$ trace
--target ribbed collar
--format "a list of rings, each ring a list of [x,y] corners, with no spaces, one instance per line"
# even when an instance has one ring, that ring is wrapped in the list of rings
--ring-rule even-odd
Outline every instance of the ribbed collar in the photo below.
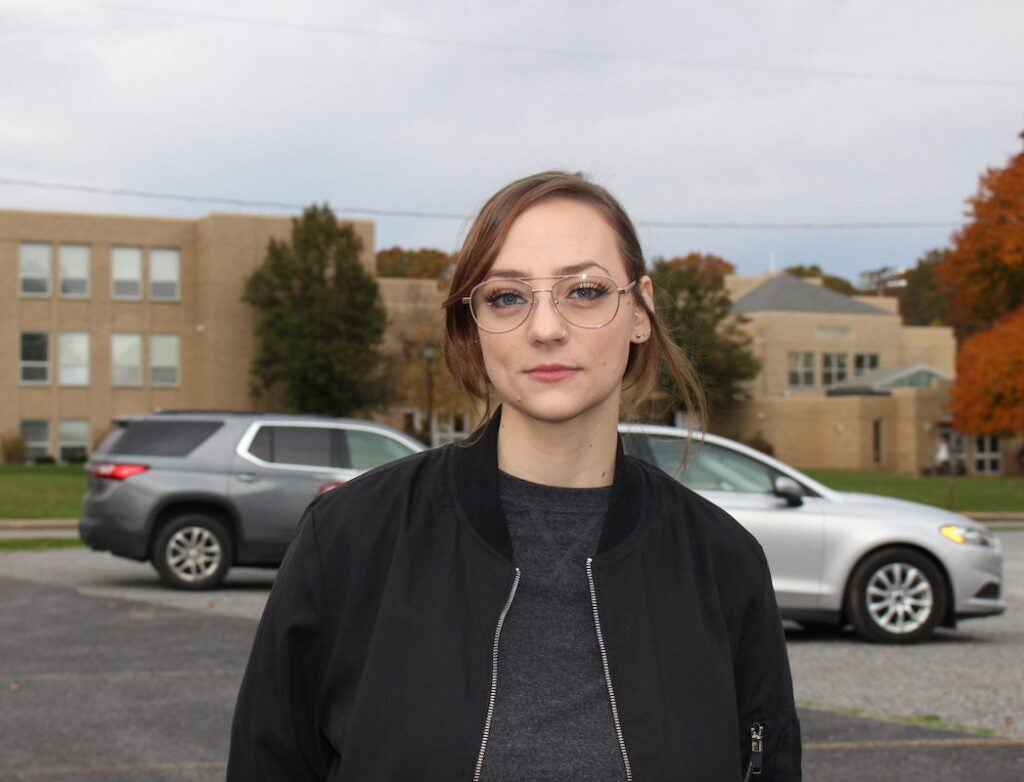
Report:
[[[500,497],[497,450],[501,411],[499,406],[488,424],[471,436],[465,443],[451,446],[453,476],[451,484],[468,519],[484,540],[508,559],[512,558],[511,540]],[[610,550],[623,541],[635,527],[640,516],[641,472],[624,453],[620,436],[618,441],[611,497],[598,548],[599,554]]]

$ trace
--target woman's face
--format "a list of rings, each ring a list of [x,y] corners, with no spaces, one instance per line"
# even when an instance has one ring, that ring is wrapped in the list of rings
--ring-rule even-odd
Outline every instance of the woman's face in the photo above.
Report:
[[[554,424],[581,418],[618,421],[621,387],[631,343],[649,339],[649,318],[632,293],[610,294],[620,300],[618,310],[611,322],[600,328],[580,328],[565,320],[553,307],[550,293],[537,292],[535,306],[523,324],[508,332],[493,333],[477,329],[487,375],[505,405],[515,414]],[[487,278],[548,278],[571,274],[592,274],[610,277],[620,289],[630,284],[614,231],[596,208],[573,200],[547,200],[529,208],[515,220]],[[635,288],[648,302],[652,301],[650,279],[644,275]],[[529,280],[534,289],[549,289],[556,279]]]

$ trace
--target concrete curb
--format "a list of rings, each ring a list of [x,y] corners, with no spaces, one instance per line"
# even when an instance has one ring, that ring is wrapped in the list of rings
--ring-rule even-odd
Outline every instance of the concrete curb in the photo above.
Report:
[[[79,523],[78,519],[0,519],[0,531],[31,530],[41,530],[39,531],[77,529]]]

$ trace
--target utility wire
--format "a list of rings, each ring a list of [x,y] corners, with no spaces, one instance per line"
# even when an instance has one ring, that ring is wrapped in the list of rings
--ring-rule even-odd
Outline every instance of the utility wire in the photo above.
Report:
[[[636,225],[652,228],[718,229],[731,230],[873,230],[960,227],[964,221],[913,221],[827,222],[769,222],[653,221],[637,220]],[[226,205],[240,207],[280,209],[299,212],[307,206],[293,203],[214,196],[164,193],[133,189],[41,181],[0,176],[0,185],[7,185],[53,191],[64,191],[140,198],[144,199]],[[472,215],[453,213],[359,207],[342,207],[334,210],[339,213],[387,217],[405,217],[421,219],[446,219],[463,221],[471,219]]]
[[[770,73],[790,76],[863,80],[904,83],[996,87],[1024,87],[1024,81],[984,79],[962,77],[909,75],[771,65],[639,55],[618,54],[605,51],[579,50],[492,41],[484,41],[323,25],[222,14],[193,12],[173,9],[146,7],[120,3],[96,2],[91,5],[113,11],[281,29],[286,29],[315,34],[402,41],[436,46],[543,55],[567,58],[613,61],[623,61],[672,65],[683,67]]]

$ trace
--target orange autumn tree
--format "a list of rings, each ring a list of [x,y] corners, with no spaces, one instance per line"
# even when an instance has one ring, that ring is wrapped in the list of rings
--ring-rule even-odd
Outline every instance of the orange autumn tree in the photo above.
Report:
[[[377,276],[448,280],[454,261],[453,257],[439,250],[428,248],[421,248],[417,250],[405,249],[397,246],[376,252]]]
[[[1024,433],[1024,306],[1003,318],[990,329],[978,333],[963,341],[957,363],[957,379],[953,392],[954,425],[959,430],[977,434],[998,436]]]
[[[1014,157],[1004,169],[988,169],[981,177],[977,194],[968,201],[971,222],[953,236],[954,248],[936,270],[948,291],[950,307],[949,318],[958,338],[962,339],[990,327],[1001,318],[1024,304],[1024,151]]]

